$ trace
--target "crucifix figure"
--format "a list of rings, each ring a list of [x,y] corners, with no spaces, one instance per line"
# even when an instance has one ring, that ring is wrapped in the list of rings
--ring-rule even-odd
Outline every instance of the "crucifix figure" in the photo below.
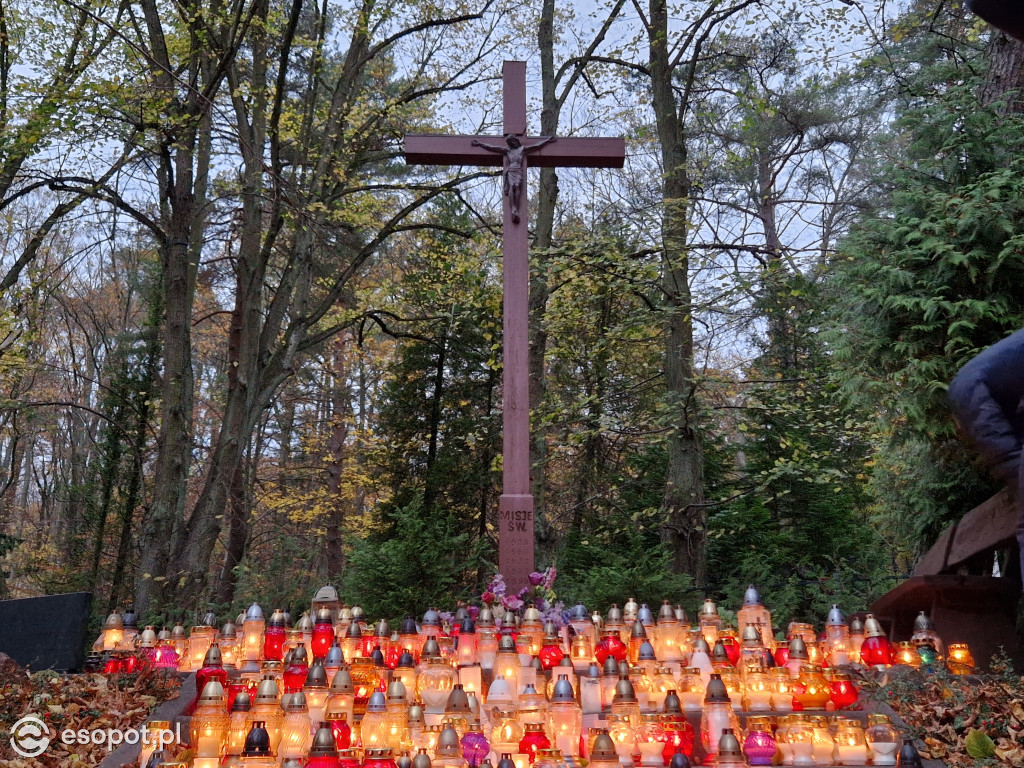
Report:
[[[527,164],[542,167],[593,167],[622,168],[626,154],[623,138],[563,138],[526,136],[526,62],[506,61],[503,67],[503,133],[502,137],[468,136],[406,135],[405,156],[408,164],[502,166],[504,171],[503,220],[503,459],[502,494],[499,501],[499,568],[511,592],[528,585],[529,574],[534,570],[534,529],[533,498],[530,492],[528,331],[529,303],[528,229],[519,212],[529,210],[525,184]]]
[[[524,147],[516,135],[511,134],[506,137],[506,147],[492,145],[474,139],[471,145],[483,148],[489,151],[505,155],[504,180],[503,194],[510,199],[512,222],[518,224],[520,220],[519,208],[526,167],[526,153],[538,149],[548,143],[555,141],[555,137],[547,137],[528,147]]]

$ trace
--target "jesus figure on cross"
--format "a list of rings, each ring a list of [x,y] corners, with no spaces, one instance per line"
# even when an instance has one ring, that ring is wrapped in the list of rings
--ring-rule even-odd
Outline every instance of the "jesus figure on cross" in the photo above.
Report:
[[[526,153],[536,150],[556,140],[556,137],[547,137],[532,145],[524,147],[517,136],[510,133],[506,138],[507,147],[503,147],[485,143],[475,139],[471,142],[472,146],[480,147],[489,151],[505,155],[506,161],[504,172],[504,185],[503,192],[510,200],[512,223],[520,223],[519,209],[526,163],[525,158]]]

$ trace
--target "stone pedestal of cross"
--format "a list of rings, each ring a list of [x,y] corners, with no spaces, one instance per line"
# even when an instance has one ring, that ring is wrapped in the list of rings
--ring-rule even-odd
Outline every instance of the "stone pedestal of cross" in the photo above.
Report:
[[[528,576],[534,569],[534,521],[533,498],[530,492],[528,330],[529,279],[526,174],[527,164],[540,167],[623,167],[626,147],[622,138],[559,138],[526,136],[526,62],[505,61],[503,68],[503,136],[470,136],[406,135],[405,156],[408,164],[502,166],[504,170],[503,219],[503,488],[499,503],[499,568],[512,594],[528,584]]]

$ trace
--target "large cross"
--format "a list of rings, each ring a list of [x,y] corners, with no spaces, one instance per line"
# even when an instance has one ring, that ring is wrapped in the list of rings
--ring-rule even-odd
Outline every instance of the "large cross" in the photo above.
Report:
[[[406,135],[405,156],[408,164],[504,166],[503,244],[503,478],[499,509],[499,569],[512,593],[527,585],[529,575],[534,569],[534,523],[533,498],[530,492],[529,391],[528,349],[529,280],[526,176],[527,156],[532,167],[623,167],[625,154],[624,138],[550,138],[526,136],[526,62],[505,61],[503,67],[503,137],[475,136]]]

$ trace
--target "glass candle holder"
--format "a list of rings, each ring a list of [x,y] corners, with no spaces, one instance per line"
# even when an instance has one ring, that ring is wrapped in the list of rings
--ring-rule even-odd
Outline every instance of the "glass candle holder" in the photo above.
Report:
[[[635,731],[635,737],[636,747],[639,753],[641,766],[663,766],[663,754],[668,737],[667,733],[661,722],[661,716],[656,714],[642,714],[640,725]]]
[[[849,707],[856,703],[859,697],[859,692],[850,675],[845,673],[835,673],[832,677],[830,685],[831,689],[831,700],[837,710]]]
[[[804,710],[813,709],[824,709],[831,698],[831,688],[824,676],[820,667],[813,665],[802,665],[800,675],[794,686],[793,698],[794,706]]]
[[[525,735],[525,730],[522,724],[517,720],[513,711],[506,710],[497,712],[493,719],[493,723],[490,735],[490,742],[495,753],[499,755],[504,753],[515,754],[518,750],[519,744]]]
[[[525,726],[525,732],[523,738],[520,742],[518,748],[518,752],[528,756],[530,764],[533,765],[536,760],[538,749],[551,749],[551,743],[545,732],[544,725],[539,723],[530,723]]]
[[[773,692],[770,677],[765,671],[747,671],[744,687],[743,701],[745,710],[753,712],[766,712],[772,709],[771,703]]]
[[[832,763],[835,746],[835,741],[825,717],[812,715],[807,718],[811,728],[813,746],[812,751],[813,758],[816,765],[828,765]]]
[[[894,651],[894,656],[893,663],[909,666],[916,669],[921,667],[921,658],[915,645],[908,641],[903,641],[896,644]]]
[[[771,688],[771,702],[773,710],[780,713],[788,713],[793,711],[793,691],[794,685],[788,670],[784,667],[777,667],[769,670],[769,677]]]
[[[868,727],[865,732],[865,738],[871,753],[871,761],[873,765],[896,765],[897,752],[901,742],[899,733],[887,715],[881,714],[869,714],[868,719]]]
[[[683,668],[677,683],[677,693],[679,697],[684,711],[689,712],[698,712],[702,711],[705,692],[705,683],[699,668],[693,667]]]
[[[767,719],[752,717],[748,721],[748,731],[743,743],[743,751],[750,765],[771,765],[778,750],[777,744]]]
[[[679,751],[689,758],[692,757],[696,738],[695,730],[682,712],[674,712],[661,715],[661,721],[665,732],[666,738],[662,755],[664,764],[668,765],[675,754]]]
[[[868,756],[868,747],[864,730],[858,722],[850,720],[842,720],[838,723],[835,740],[836,748],[836,762],[840,765],[866,765]]]
[[[622,765],[627,766],[632,764],[632,756],[636,748],[636,734],[629,717],[622,715],[608,715],[608,733],[614,745],[616,753]]]
[[[963,643],[950,643],[947,648],[947,665],[949,669],[953,674],[960,675],[972,674],[974,672],[975,662],[967,644]]]
[[[808,766],[815,765],[814,752],[814,734],[811,725],[802,718],[795,716],[790,720],[786,733],[786,741],[790,749],[792,765],[801,766]]]

